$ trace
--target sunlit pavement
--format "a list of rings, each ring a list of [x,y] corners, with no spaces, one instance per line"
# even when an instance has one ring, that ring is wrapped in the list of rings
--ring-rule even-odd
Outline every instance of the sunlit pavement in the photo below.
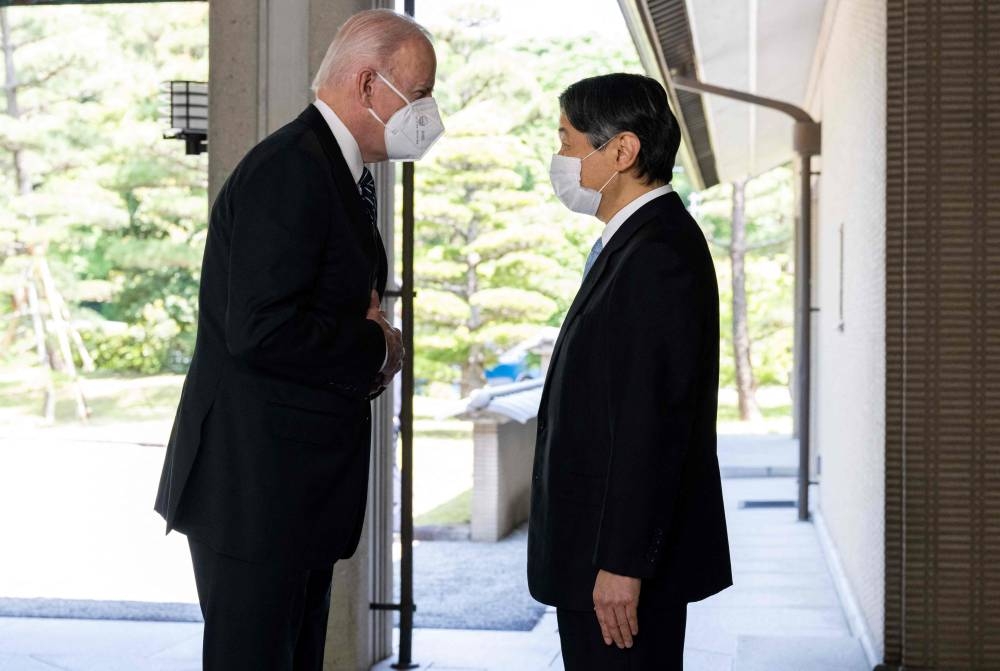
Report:
[[[171,424],[164,421],[107,426],[32,428],[0,431],[0,548],[0,598],[34,598],[171,603],[198,603],[186,539],[178,533],[165,534],[164,521],[152,510]],[[472,486],[472,442],[449,439],[423,443],[414,463],[422,480],[414,504],[417,515],[448,500]]]
[[[117,444],[87,445],[66,440],[42,443],[8,438],[0,442],[0,504],[4,550],[0,555],[0,596],[173,601],[186,590],[191,604],[195,600],[186,545],[181,536],[162,537],[163,525],[150,509],[163,450]],[[724,480],[736,585],[717,596],[690,606],[684,667],[689,671],[860,671],[867,668],[859,644],[851,636],[813,526],[796,522],[794,509],[741,509],[743,500],[793,500],[796,481],[785,477],[741,477]],[[199,669],[201,625],[197,623],[27,618],[0,618],[0,671],[52,669],[118,671]],[[417,629],[414,638],[414,659],[424,668],[478,671],[561,669],[554,614],[548,613],[532,632],[499,632]],[[720,451],[723,469],[739,466],[745,476],[770,465],[787,466],[794,442],[748,439],[742,451],[739,439],[727,437]],[[393,659],[375,668],[385,671]]]
[[[797,522],[795,508],[743,509],[739,503],[748,500],[794,500],[797,486],[793,478],[731,478],[724,481],[730,539],[734,563],[734,586],[719,595],[689,606],[685,654],[685,671],[867,671],[868,667],[859,642],[852,637],[813,525]],[[562,668],[554,613],[547,613],[532,633],[418,629],[414,632],[413,659],[423,667],[452,671],[537,671]],[[377,671],[389,671],[393,659],[376,666]]]
[[[19,597],[197,603],[197,598],[186,540],[179,534],[166,535],[163,520],[152,510],[164,453],[164,449],[126,443],[77,441],[65,432],[60,438],[40,438],[40,433],[34,438],[0,437],[0,505],[4,550],[0,555],[0,597]],[[89,438],[94,434],[78,430]]]

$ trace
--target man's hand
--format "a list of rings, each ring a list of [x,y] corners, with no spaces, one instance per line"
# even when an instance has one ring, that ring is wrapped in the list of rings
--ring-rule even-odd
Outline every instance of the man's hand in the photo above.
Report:
[[[405,352],[402,344],[401,331],[395,328],[389,323],[385,314],[381,309],[378,292],[372,289],[370,304],[366,315],[367,319],[374,321],[380,325],[383,330],[387,348],[387,359],[385,365],[378,375],[377,383],[381,386],[387,386],[394,376],[401,370],[402,362]]]
[[[638,635],[638,621],[637,610],[641,586],[641,579],[617,575],[600,569],[595,583],[593,598],[596,613],[606,645],[611,645],[613,641],[620,648],[632,648],[634,636]]]

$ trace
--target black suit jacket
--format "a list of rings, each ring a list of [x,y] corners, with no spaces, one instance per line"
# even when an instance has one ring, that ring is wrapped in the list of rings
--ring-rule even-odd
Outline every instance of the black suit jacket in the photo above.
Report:
[[[592,594],[598,569],[643,579],[639,603],[647,607],[703,599],[733,584],[716,446],[716,424],[719,354],[718,288],[712,260],[704,236],[675,193],[667,193],[642,206],[616,232],[585,279],[565,319],[552,358],[540,406],[532,489],[528,555],[529,586],[533,596],[543,603],[573,610],[593,610]]]
[[[319,111],[311,104],[300,116],[255,146],[240,162],[222,188],[212,208],[201,278],[197,342],[168,445],[155,508],[165,518],[167,531],[176,528],[223,552],[245,560],[287,563],[305,567],[326,566],[355,552],[365,511],[370,447],[370,404],[364,397],[384,360],[386,343],[380,326],[365,318],[372,288],[384,293],[388,267],[381,239],[368,220],[359,191],[333,135]]]

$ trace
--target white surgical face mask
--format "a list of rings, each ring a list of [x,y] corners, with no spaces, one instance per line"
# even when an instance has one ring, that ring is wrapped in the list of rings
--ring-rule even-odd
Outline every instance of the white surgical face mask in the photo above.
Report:
[[[444,127],[435,101],[432,97],[422,98],[411,102],[390,82],[381,73],[376,73],[406,104],[392,115],[386,123],[369,107],[368,112],[385,127],[385,142],[388,159],[398,161],[419,160],[444,132]]]
[[[619,173],[616,170],[599,190],[595,190],[584,187],[581,182],[582,168],[582,161],[605,147],[611,140],[609,140],[586,156],[582,158],[553,154],[550,166],[550,178],[556,197],[571,211],[592,216],[596,215],[602,198],[602,192]]]

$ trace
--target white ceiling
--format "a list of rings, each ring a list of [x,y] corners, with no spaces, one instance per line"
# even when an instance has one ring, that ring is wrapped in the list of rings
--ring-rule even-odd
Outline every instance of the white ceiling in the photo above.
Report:
[[[695,40],[700,79],[707,83],[754,93],[804,107],[807,86],[824,11],[825,0],[686,0]],[[726,182],[758,174],[792,159],[792,119],[783,113],[712,95],[704,95],[704,99],[720,182]],[[751,31],[753,10],[756,9],[756,31]]]

